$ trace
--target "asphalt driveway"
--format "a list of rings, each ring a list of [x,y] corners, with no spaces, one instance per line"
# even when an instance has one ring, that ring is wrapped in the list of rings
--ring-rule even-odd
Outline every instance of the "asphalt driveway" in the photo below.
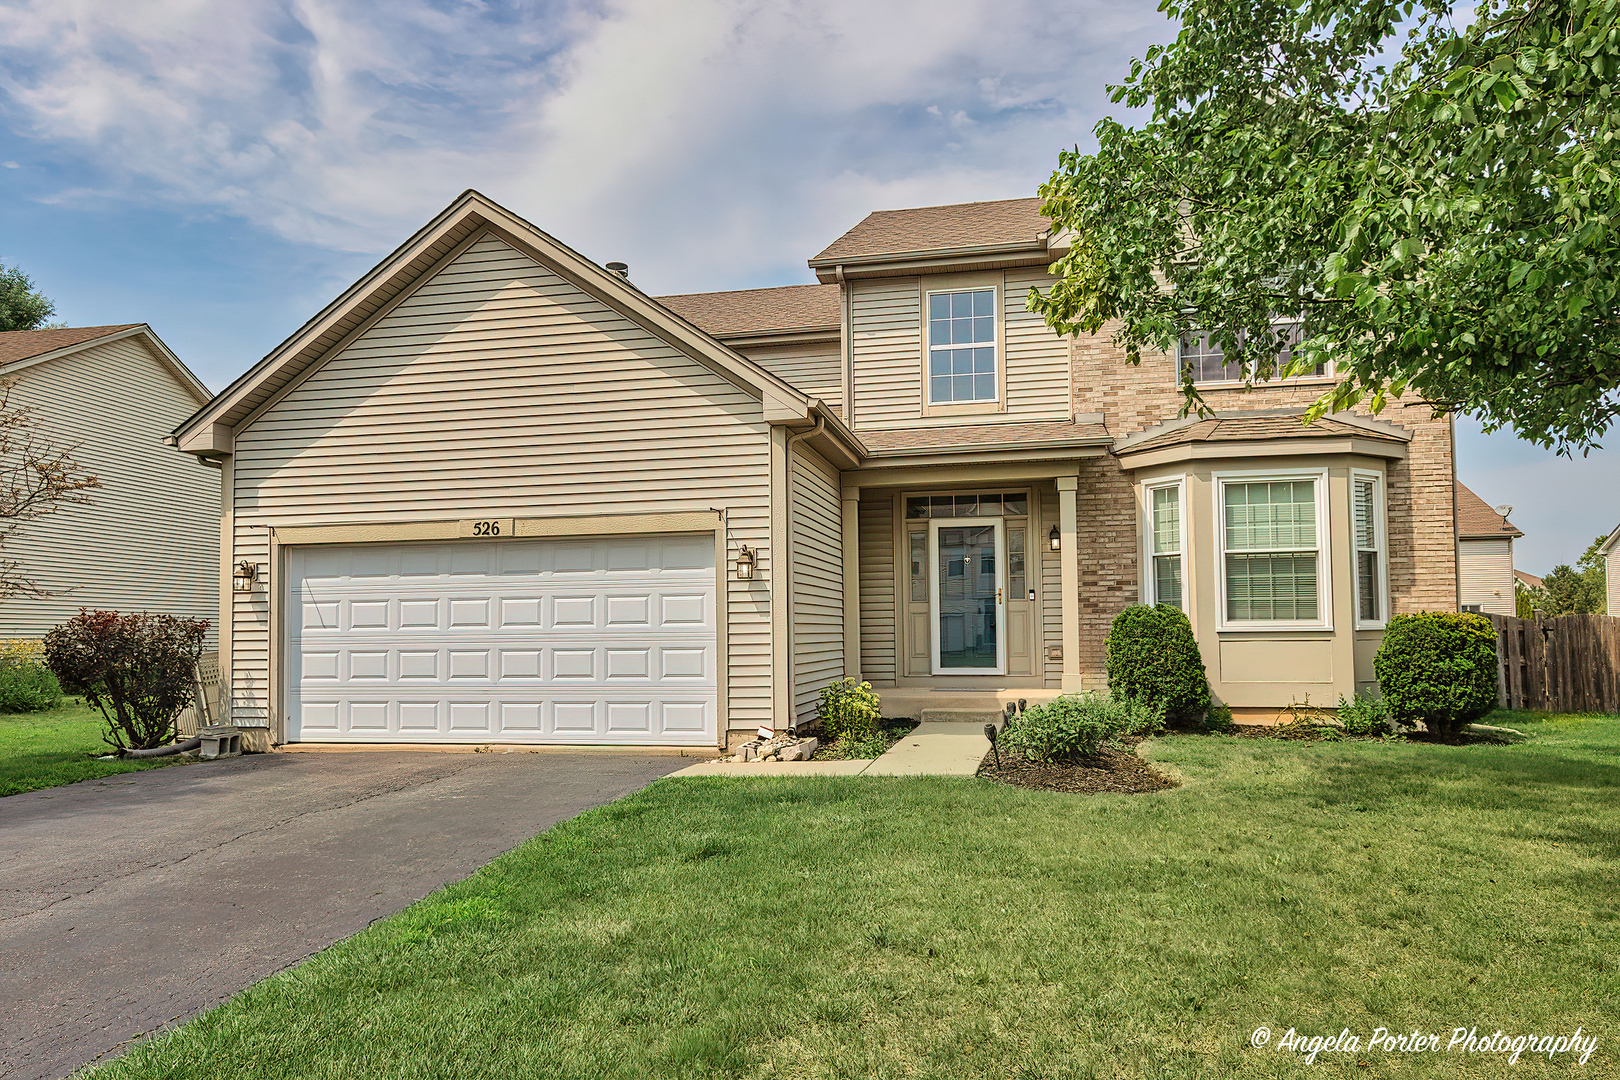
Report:
[[[488,754],[397,751],[278,753],[129,774],[0,799],[0,1078],[63,1077],[85,1063],[122,1052],[133,1040],[197,1013],[470,872],[560,820],[614,799],[694,761],[671,752],[560,750],[500,752]]]

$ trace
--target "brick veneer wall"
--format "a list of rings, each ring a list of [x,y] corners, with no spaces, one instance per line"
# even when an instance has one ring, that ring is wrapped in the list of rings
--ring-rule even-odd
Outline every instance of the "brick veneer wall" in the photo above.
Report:
[[[1376,417],[1413,432],[1407,461],[1388,464],[1388,574],[1392,611],[1456,610],[1456,566],[1452,418],[1433,418],[1427,405],[1394,405]],[[1105,636],[1117,611],[1138,600],[1139,560],[1132,481],[1112,455],[1084,462],[1077,494],[1082,673],[1100,673],[1105,667]],[[1071,341],[1075,412],[1102,412],[1109,432],[1118,438],[1176,418],[1182,402],[1172,355],[1143,353],[1140,366],[1132,366],[1111,342],[1112,326],[1096,335]],[[1216,411],[1306,407],[1326,388],[1321,385],[1207,390],[1204,398]]]

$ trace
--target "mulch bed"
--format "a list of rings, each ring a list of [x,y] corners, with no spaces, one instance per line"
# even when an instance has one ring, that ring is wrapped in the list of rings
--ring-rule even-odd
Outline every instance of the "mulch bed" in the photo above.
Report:
[[[1175,788],[1177,784],[1135,754],[1135,747],[1142,739],[1122,739],[1123,748],[1105,748],[1095,757],[1069,763],[1045,764],[1030,761],[1002,749],[998,768],[994,755],[988,755],[978,773],[979,777],[1030,789],[1080,794],[1109,793],[1129,794],[1154,792]]]

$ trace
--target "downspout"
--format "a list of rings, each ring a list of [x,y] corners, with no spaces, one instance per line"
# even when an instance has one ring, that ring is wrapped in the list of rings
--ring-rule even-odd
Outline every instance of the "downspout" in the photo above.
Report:
[[[787,697],[789,712],[786,727],[790,734],[796,734],[797,724],[795,682],[794,622],[792,609],[793,581],[793,515],[794,511],[793,452],[798,443],[825,431],[825,415],[818,415],[815,427],[809,430],[790,435],[785,443],[784,460],[786,511],[784,518],[786,527],[783,539],[783,586],[785,595],[781,599],[787,606],[786,633],[786,669],[783,674],[787,682]],[[812,407],[820,406],[815,402]]]
[[[850,430],[854,430],[854,377],[852,307],[849,284],[845,278],[843,264],[835,266],[835,278],[840,286],[841,319],[840,340],[844,421]]]

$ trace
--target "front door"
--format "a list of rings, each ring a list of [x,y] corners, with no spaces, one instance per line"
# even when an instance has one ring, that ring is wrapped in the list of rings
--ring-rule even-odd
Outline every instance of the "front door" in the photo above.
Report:
[[[933,672],[937,674],[1005,674],[1005,636],[1003,632],[1005,545],[1004,525],[1000,519],[961,519],[934,519],[930,521],[930,557],[935,585],[930,598]]]

